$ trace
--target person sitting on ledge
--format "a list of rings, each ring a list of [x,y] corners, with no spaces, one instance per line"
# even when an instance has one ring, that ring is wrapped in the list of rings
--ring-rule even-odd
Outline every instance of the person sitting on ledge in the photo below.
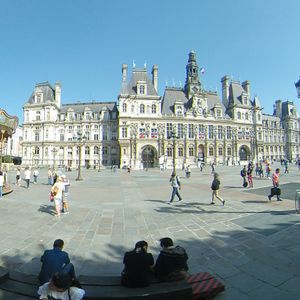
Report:
[[[71,278],[75,278],[75,272],[73,264],[71,263],[67,252],[63,251],[62,250],[64,246],[64,241],[60,239],[55,240],[53,245],[53,249],[49,250],[45,250],[45,251],[41,258],[42,265],[41,270],[38,277],[41,284],[43,284],[49,281],[53,274],[57,272],[61,272],[69,274]]]
[[[165,237],[160,240],[160,244],[162,248],[158,257],[156,261],[155,268],[155,274],[158,279],[164,281],[170,281],[183,279],[187,277],[188,273],[188,269],[189,269],[187,264],[188,256],[184,248],[180,246],[174,247],[173,241],[170,237]]]
[[[72,300],[80,300],[84,298],[85,292],[81,287],[77,280],[71,278],[68,274],[64,273],[55,273],[51,278],[51,280],[38,288],[39,299],[46,300],[50,299],[63,300],[69,299]]]
[[[121,284],[128,287],[143,287],[148,286],[152,278],[152,273],[154,265],[154,259],[151,253],[147,253],[148,243],[145,241],[140,241],[135,244],[135,248],[131,251],[125,253],[123,261],[125,267],[122,274]]]

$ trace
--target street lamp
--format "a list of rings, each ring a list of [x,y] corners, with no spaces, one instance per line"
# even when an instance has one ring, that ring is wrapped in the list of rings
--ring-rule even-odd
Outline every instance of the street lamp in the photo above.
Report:
[[[2,170],[2,162],[3,152],[5,137],[4,138],[5,130],[3,129],[1,129],[1,141],[0,139],[1,145],[0,160],[0,170]]]
[[[176,149],[176,139],[180,138],[177,136],[175,131],[173,129],[170,133],[170,135],[166,138],[171,139],[172,139],[173,145],[173,163],[172,161],[173,167],[173,173],[176,174],[176,159],[175,155]]]
[[[78,181],[82,181],[83,179],[81,175],[81,159],[82,151],[82,147],[85,143],[86,141],[86,137],[80,132],[78,132],[77,135],[78,136],[74,138],[77,143],[77,144],[79,148],[79,157],[78,174],[76,179],[74,180]]]
[[[58,151],[56,147],[55,146],[52,150],[53,156],[53,170],[55,170],[56,166],[56,154]]]

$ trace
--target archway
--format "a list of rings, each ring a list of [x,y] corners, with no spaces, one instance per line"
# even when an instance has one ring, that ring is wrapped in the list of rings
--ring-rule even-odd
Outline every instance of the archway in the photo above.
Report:
[[[250,151],[249,147],[245,146],[247,145],[242,145],[239,150],[239,160],[242,161],[246,161],[250,160]]]
[[[143,146],[141,157],[141,161],[145,169],[152,168],[156,165],[157,161],[157,152],[155,148],[152,146],[148,145],[144,147]]]
[[[198,146],[198,152],[197,154],[198,158],[198,162],[204,162],[205,158],[204,148],[204,144],[203,146],[202,144]]]

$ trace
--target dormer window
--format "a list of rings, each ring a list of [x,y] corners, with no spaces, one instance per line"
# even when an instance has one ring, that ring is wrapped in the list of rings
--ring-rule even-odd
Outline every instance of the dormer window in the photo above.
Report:
[[[145,113],[145,106],[146,105],[142,104],[140,106],[140,113],[143,114]]]
[[[157,108],[155,104],[152,104],[151,109],[152,114],[156,114],[157,110],[156,108]]]
[[[36,94],[35,99],[36,104],[37,103],[41,103],[42,101],[42,94],[40,93],[38,94]]]
[[[127,112],[127,104],[125,103],[124,102],[122,106],[123,112]]]
[[[245,101],[243,101],[246,106],[248,104],[247,97],[244,97],[243,100]]]
[[[183,114],[183,106],[181,105],[175,105],[174,109],[175,107],[175,112],[174,112],[176,116],[182,116]]]
[[[41,120],[40,111],[37,111],[36,114],[36,121],[40,121]]]
[[[137,84],[137,94],[140,95],[146,95],[147,93],[147,86],[146,81],[138,81]]]
[[[222,110],[221,109],[217,109],[217,117],[220,118],[222,117]]]

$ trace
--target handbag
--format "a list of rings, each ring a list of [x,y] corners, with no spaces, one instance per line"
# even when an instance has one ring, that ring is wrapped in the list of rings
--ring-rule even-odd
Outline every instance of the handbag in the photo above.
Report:
[[[49,197],[50,202],[53,202],[54,200],[54,196],[52,192],[50,192]]]

